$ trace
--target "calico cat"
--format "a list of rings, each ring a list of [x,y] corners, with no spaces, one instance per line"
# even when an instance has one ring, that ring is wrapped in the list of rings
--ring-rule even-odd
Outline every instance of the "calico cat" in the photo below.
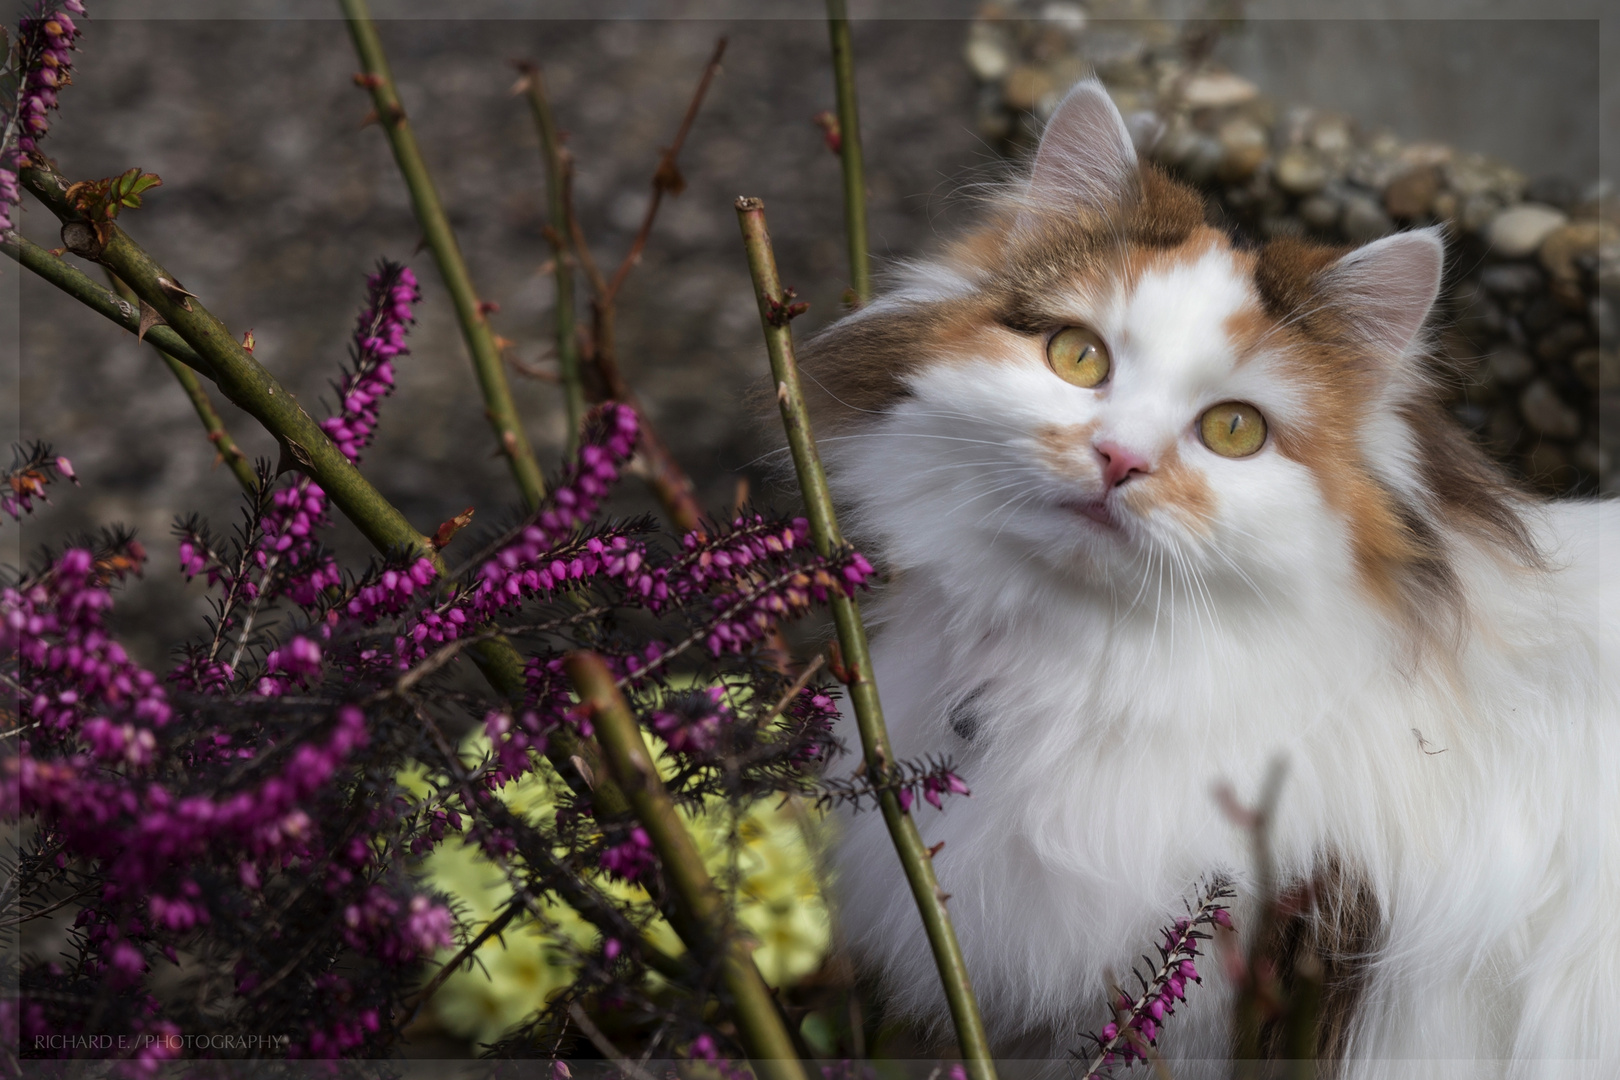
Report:
[[[1407,231],[1349,251],[1286,238],[1251,247],[1208,225],[1199,195],[1138,160],[1127,129],[1098,82],[1076,86],[1051,118],[1026,181],[992,201],[986,222],[932,260],[904,268],[891,290],[807,344],[802,365],[820,390],[818,432],[850,528],[894,576],[873,608],[875,671],[897,755],[954,757],[973,797],[915,811],[926,842],[946,842],[935,863],[986,1019],[1004,1051],[1057,1059],[1109,1019],[1104,994],[1212,874],[1235,882],[1240,933],[1254,904],[1249,838],[1220,813],[1210,792],[1221,781],[1252,800],[1273,758],[1287,762],[1271,843],[1283,886],[1312,882],[1316,904],[1290,932],[1295,953],[1316,952],[1329,977],[1321,1049],[1347,1077],[1620,1077],[1620,967],[1612,927],[1620,909],[1620,613],[1613,570],[1620,516],[1612,502],[1542,502],[1522,492],[1478,451],[1438,402],[1424,331],[1442,279],[1441,231]],[[842,934],[898,1009],[948,1032],[933,962],[879,814],[849,817],[836,856]],[[1178,1077],[1227,1073],[1231,990],[1212,958],[1158,1045]]]

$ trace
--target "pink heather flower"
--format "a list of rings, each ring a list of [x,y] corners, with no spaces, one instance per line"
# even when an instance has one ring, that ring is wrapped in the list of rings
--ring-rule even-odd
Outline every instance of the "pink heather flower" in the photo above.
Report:
[[[453,941],[453,917],[447,908],[435,903],[426,896],[416,895],[410,901],[404,934],[407,941],[415,945],[418,955],[428,956],[440,949],[451,947]]]
[[[630,882],[637,881],[654,869],[657,864],[649,836],[641,826],[635,826],[629,831],[628,838],[621,843],[605,848],[600,857],[600,866],[610,874]]]
[[[49,504],[47,488],[59,475],[65,476],[77,484],[70,460],[64,457],[52,457],[49,448],[41,442],[26,448],[14,444],[13,462],[4,479],[4,487],[0,489],[0,508],[15,520],[32,511],[34,498]],[[4,170],[0,170],[0,187],[3,187]]]
[[[85,14],[80,0],[65,0],[58,8],[45,0],[40,0],[32,14],[23,17],[19,22],[18,53],[24,66],[16,103],[17,141],[17,163],[29,164],[37,152],[37,145],[49,129],[47,113],[58,107],[57,92],[71,82],[71,53],[80,31],[67,13]]]
[[[1089,1079],[1108,1065],[1121,1061],[1127,1065],[1143,1059],[1143,1054],[1129,1039],[1130,1034],[1151,1045],[1155,1043],[1164,1022],[1174,1014],[1177,1001],[1186,1001],[1186,982],[1199,980],[1194,960],[1199,950],[1199,941],[1208,937],[1198,927],[1230,923],[1223,901],[1233,894],[1224,883],[1218,881],[1207,888],[1198,908],[1188,917],[1178,919],[1164,930],[1163,962],[1151,979],[1138,972],[1144,987],[1141,995],[1134,1000],[1122,992],[1113,1005],[1123,1019],[1110,1022],[1089,1039],[1096,1044],[1097,1052],[1085,1074]]]
[[[321,427],[351,461],[359,462],[361,451],[371,443],[378,420],[378,403],[394,389],[393,359],[408,352],[404,344],[407,330],[414,320],[413,307],[421,299],[417,279],[408,267],[383,260],[378,270],[367,278],[367,302],[359,317],[351,347],[351,367],[338,386],[339,406],[337,414],[323,421]]]
[[[303,678],[319,673],[322,661],[322,651],[318,644],[304,636],[296,636],[284,646],[271,652],[267,658],[266,666],[269,671],[283,671],[296,678]]]
[[[139,949],[127,942],[119,942],[114,946],[108,959],[110,967],[120,981],[127,983],[137,981],[145,972],[147,968],[146,962]]]
[[[652,729],[664,740],[671,750],[680,753],[702,754],[713,750],[718,742],[722,728],[731,718],[731,712],[725,701],[725,689],[717,686],[696,694],[676,695],[666,709],[653,712],[649,718]]]

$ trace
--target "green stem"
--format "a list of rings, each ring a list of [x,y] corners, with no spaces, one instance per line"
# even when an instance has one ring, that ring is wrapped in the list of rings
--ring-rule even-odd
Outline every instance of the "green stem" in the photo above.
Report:
[[[729,917],[725,899],[709,875],[694,840],[681,821],[674,802],[659,775],[641,731],[605,663],[592,652],[574,652],[564,664],[581,702],[589,709],[614,780],[627,795],[633,812],[645,829],[662,864],[662,872],[679,915],[675,927],[695,956],[721,947],[725,950],[723,975],[739,1037],[759,1074],[771,1080],[804,1080],[804,1072],[770,990],[755,965],[748,946]]]
[[[0,242],[0,250],[24,267],[99,314],[133,334],[139,331],[139,311],[135,302],[123,299],[67,262],[25,238],[13,235]],[[212,379],[213,370],[173,329],[159,325],[149,329],[144,338],[190,368]]]
[[[232,438],[194,371],[154,342],[154,349],[169,368],[187,396],[204,427],[209,441],[215,446],[219,459],[227,465],[244,491],[251,495],[257,491],[258,479],[254,469]],[[137,299],[123,282],[114,277],[113,286],[125,301],[134,303]]]
[[[850,265],[851,285],[859,306],[869,302],[872,294],[869,260],[864,171],[856,90],[852,41],[845,0],[827,0],[828,20],[834,67],[844,196],[846,240]]]
[[[817,551],[827,556],[844,543],[805,407],[779,277],[760,199],[739,198],[736,205],[763,326],[782,417]],[[879,802],[927,933],[958,1037],[961,1052],[973,1080],[995,1080],[995,1066],[969,976],[934,870],[931,856],[912,817],[901,808],[894,788],[882,790]],[[862,743],[869,776],[884,776],[894,763],[873,672],[865,630],[855,600],[835,594],[832,607],[839,643],[849,674],[848,689]]]
[[[543,476],[517,414],[496,342],[394,85],[385,54],[364,0],[340,0],[374,105],[378,121],[385,132],[410,195],[415,213],[453,302],[486,405],[486,413],[529,509],[537,507],[546,490]]]
[[[535,65],[524,63],[519,66],[527,82],[528,99],[540,137],[547,178],[549,228],[548,237],[554,249],[556,290],[555,315],[556,352],[568,419],[568,452],[571,456],[577,448],[586,404],[579,363],[579,351],[575,319],[574,260],[568,238],[569,230],[568,216],[569,194],[567,188],[572,182],[572,162],[563,147],[545,90],[541,71]]]

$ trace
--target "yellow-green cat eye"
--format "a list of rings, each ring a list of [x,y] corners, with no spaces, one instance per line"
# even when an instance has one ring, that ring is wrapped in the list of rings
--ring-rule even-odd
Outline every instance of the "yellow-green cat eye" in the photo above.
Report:
[[[1200,434],[1205,445],[1214,452],[1223,456],[1235,458],[1246,457],[1258,451],[1265,442],[1267,430],[1266,422],[1258,410],[1249,404],[1236,401],[1226,401],[1207,409],[1200,419]]]
[[[1071,327],[1061,330],[1052,337],[1047,347],[1048,362],[1055,373],[1067,382],[1083,388],[1091,388],[1100,385],[1110,374],[1110,361],[1106,346],[1094,332],[1082,327]]]

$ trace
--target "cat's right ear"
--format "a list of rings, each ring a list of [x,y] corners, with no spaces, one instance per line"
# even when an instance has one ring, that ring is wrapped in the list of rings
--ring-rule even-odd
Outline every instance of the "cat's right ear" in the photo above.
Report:
[[[1077,209],[1104,210],[1128,200],[1139,188],[1139,166],[1132,139],[1122,117],[1100,81],[1094,78],[1079,82],[1059,104],[1043,133],[1035,159],[1027,197],[1032,210],[1071,212]]]

